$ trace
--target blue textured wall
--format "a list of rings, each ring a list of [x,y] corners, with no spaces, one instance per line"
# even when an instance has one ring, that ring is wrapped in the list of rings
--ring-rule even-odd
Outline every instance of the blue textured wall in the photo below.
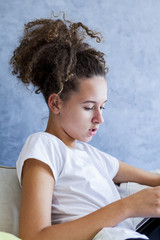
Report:
[[[10,165],[14,166],[23,144],[28,135],[34,132],[45,130],[48,113],[48,109],[45,104],[42,96],[31,94],[15,77],[11,75],[8,62],[22,32],[24,23],[36,18],[45,17],[50,17],[51,9],[57,13],[61,10],[65,10],[67,18],[76,21],[82,21],[92,28],[103,33],[104,41],[98,48],[107,54],[107,60],[110,70],[107,77],[109,90],[108,93],[108,101],[104,114],[105,122],[96,137],[92,140],[92,144],[125,162],[148,170],[160,168],[160,94],[160,0],[79,0],[75,1],[60,0],[56,1],[52,0],[6,0],[4,1],[0,0],[0,7],[0,94],[0,164]]]

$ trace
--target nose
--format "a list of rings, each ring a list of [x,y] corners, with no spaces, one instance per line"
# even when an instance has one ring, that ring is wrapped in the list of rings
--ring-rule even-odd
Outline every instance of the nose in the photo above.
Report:
[[[93,117],[92,122],[98,124],[102,124],[104,121],[102,114],[102,110],[98,109],[97,109],[94,116]]]

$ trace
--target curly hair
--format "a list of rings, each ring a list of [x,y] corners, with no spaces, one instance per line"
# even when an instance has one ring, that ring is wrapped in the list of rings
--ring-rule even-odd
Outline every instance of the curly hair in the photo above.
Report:
[[[100,33],[95,33],[86,26],[80,22],[72,23],[65,19],[65,15],[63,12],[63,20],[59,19],[38,19],[27,24],[25,24],[24,35],[20,42],[19,46],[16,48],[10,61],[13,68],[12,73],[17,75],[17,78],[27,85],[31,82],[36,88],[35,93],[42,93],[47,103],[49,96],[53,93],[57,93],[64,100],[69,98],[71,91],[76,91],[78,88],[78,79],[85,77],[89,78],[95,75],[105,76],[108,70],[105,65],[104,53],[97,51],[88,44],[83,41],[88,36],[92,38],[96,38],[96,42],[100,42],[102,37]]]

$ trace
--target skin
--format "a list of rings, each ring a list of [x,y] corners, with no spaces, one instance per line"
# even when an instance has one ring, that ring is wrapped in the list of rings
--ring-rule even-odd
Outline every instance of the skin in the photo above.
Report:
[[[95,235],[99,231],[104,227],[111,227],[115,226],[120,222],[129,217],[160,217],[160,176],[128,165],[124,163],[120,162],[119,166],[119,170],[113,181],[116,183],[132,181],[152,186],[137,193],[108,205],[88,215],[73,221],[57,225],[51,226],[51,202],[55,183],[53,175],[49,166],[35,159],[26,160],[23,168],[22,179],[23,188],[22,189],[22,198],[20,216],[19,237],[25,240],[58,240],[62,239],[69,240],[91,240]],[[80,83],[78,92],[74,92],[68,101],[64,102],[54,93],[49,97],[48,104],[50,109],[50,113],[46,132],[54,135],[61,139],[69,148],[75,148],[77,140],[88,142],[92,139],[91,129],[99,128],[99,126],[103,121],[102,110],[107,99],[107,87],[106,80],[102,77],[96,76],[91,79],[83,79]]]
[[[50,114],[48,124],[46,131],[56,136],[62,140],[68,147],[75,148],[77,140],[86,142],[90,141],[92,137],[90,133],[90,129],[98,129],[100,124],[103,123],[102,111],[104,107],[104,105],[107,100],[107,85],[106,81],[103,77],[97,76],[99,77],[93,77],[92,79],[82,80],[80,87],[78,92],[74,92],[69,100],[65,102],[61,101],[57,95],[53,94],[49,97],[48,104],[50,108]]]

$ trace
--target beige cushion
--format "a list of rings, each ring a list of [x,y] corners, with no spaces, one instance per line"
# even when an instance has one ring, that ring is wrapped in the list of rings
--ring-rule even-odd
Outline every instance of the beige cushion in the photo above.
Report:
[[[18,234],[18,227],[19,211],[21,195],[21,189],[18,180],[16,172],[16,168],[0,166],[0,231],[11,233],[17,236]]]

